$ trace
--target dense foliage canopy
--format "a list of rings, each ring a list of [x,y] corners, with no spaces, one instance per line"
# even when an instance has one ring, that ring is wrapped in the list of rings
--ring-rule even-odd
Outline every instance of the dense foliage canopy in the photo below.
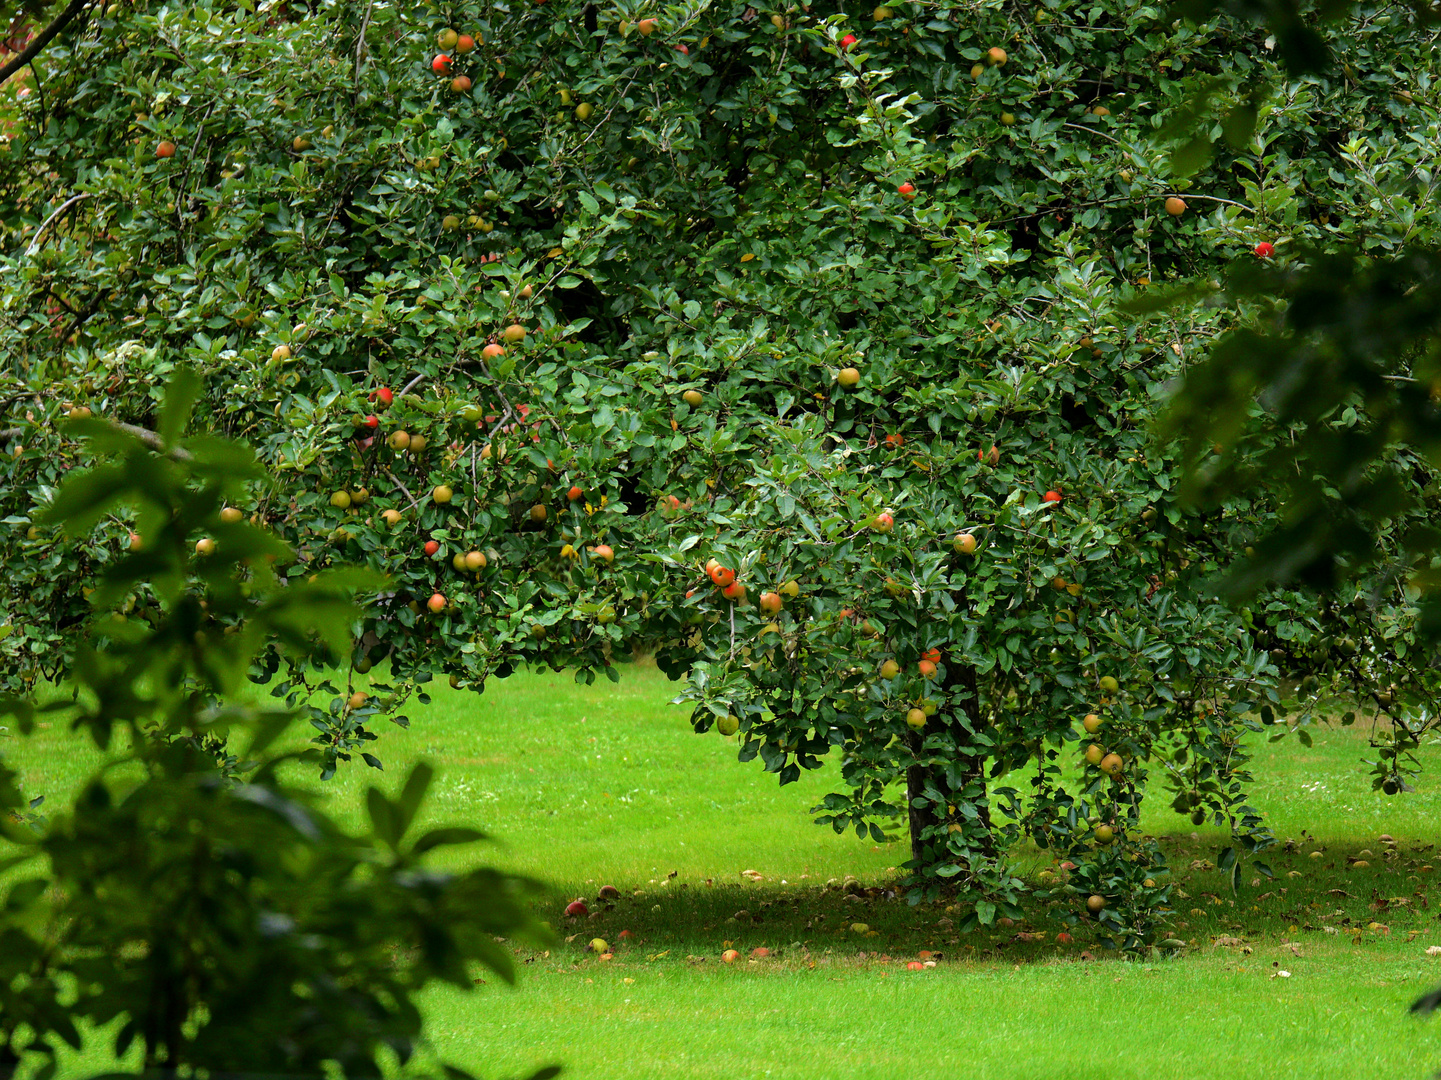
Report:
[[[1142,792],[1163,786],[1179,812],[1228,821],[1244,849],[1268,840],[1246,797],[1245,730],[1282,719],[1299,728],[1336,693],[1370,686],[1369,703],[1397,722],[1379,726],[1376,786],[1398,791],[1432,708],[1433,679],[1413,649],[1416,589],[1384,564],[1347,605],[1295,588],[1228,609],[1208,584],[1278,523],[1277,475],[1196,513],[1175,497],[1181,462],[1149,433],[1162,401],[1223,329],[1264,315],[1266,300],[1179,302],[1141,316],[1125,308],[1162,286],[1345,243],[1380,257],[1434,231],[1434,204],[1413,194],[1435,172],[1432,37],[1403,10],[1368,9],[1333,33],[1342,71],[1288,78],[1264,33],[1228,20],[1181,22],[1153,5],[1056,2],[1025,10],[997,3],[831,8],[553,3],[429,8],[370,3],[228,6],[115,3],[51,49],[3,117],[12,129],[0,198],[0,345],[14,374],[0,510],[18,532],[6,565],[6,681],[17,687],[65,669],[89,607],[86,584],[133,542],[123,513],[73,542],[31,524],[75,454],[61,417],[86,410],[147,432],[168,375],[184,361],[206,378],[205,423],[254,444],[272,475],[235,507],[297,547],[296,579],[333,562],[363,563],[387,573],[339,670],[286,669],[282,693],[382,675],[371,704],[314,712],[327,771],[357,751],[379,765],[374,728],[436,671],[473,688],[526,662],[610,674],[640,646],[686,683],[698,731],[717,725],[784,782],[837,752],[845,780],[821,820],[879,837],[899,818],[910,830],[915,899],[963,884],[986,923],[1021,895],[1005,853],[1026,836],[1079,863],[1067,888],[1129,897],[1100,916],[1120,943],[1157,939],[1169,900],[1156,849],[1135,832]],[[1434,474],[1413,449],[1388,443],[1385,469],[1407,496],[1377,532],[1383,552],[1428,515]],[[1257,408],[1244,433],[1258,459],[1295,432]],[[1215,125],[1213,157],[1186,150],[1197,112]],[[1366,423],[1361,402],[1308,420],[1343,427]],[[132,618],[154,610],[143,588],[119,601]]]

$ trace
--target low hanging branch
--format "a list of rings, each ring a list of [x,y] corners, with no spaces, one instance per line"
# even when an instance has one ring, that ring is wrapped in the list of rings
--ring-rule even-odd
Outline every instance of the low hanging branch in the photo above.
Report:
[[[86,7],[90,0],[72,0],[58,16],[12,59],[0,67],[0,84],[2,84],[16,72],[26,66]]]

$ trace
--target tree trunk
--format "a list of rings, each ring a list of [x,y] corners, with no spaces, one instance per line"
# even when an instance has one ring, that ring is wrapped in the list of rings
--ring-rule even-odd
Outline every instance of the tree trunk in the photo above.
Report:
[[[949,799],[955,798],[940,766],[911,765],[906,770],[906,789],[912,860],[920,867],[927,862],[927,843],[921,838],[925,829],[942,823],[942,814],[932,802],[917,809],[913,800],[924,797],[925,787],[930,786]],[[945,687],[951,699],[949,710],[964,714],[973,727],[979,727],[981,720],[977,673],[973,667],[956,663],[948,665]],[[966,758],[964,764],[964,786],[978,781],[984,789],[984,761],[980,756]],[[956,720],[946,725],[958,746],[970,745],[971,733]],[[989,836],[990,820],[988,807],[980,805],[977,809],[987,833],[986,851],[993,855],[994,848]],[[938,719],[933,717],[924,730],[910,734],[912,751],[919,754],[925,734]]]

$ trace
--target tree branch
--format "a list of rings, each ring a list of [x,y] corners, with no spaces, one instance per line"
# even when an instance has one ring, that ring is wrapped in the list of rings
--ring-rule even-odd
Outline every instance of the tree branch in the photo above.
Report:
[[[65,9],[23,49],[10,61],[0,67],[0,84],[2,84],[16,72],[30,63],[39,52],[87,6],[90,0],[72,0]]]

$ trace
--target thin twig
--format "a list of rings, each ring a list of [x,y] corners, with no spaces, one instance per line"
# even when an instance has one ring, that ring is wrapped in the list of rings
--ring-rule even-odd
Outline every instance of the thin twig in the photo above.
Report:
[[[46,230],[52,223],[69,209],[80,202],[92,197],[90,193],[82,193],[73,196],[67,200],[58,208],[48,216],[40,226],[25,253],[27,257],[34,254]]]

